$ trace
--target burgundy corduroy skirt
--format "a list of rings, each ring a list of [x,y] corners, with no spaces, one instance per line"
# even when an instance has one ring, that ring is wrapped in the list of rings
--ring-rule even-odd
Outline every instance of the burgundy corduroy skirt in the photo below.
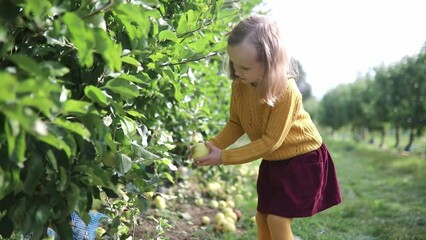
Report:
[[[257,185],[258,199],[257,211],[266,214],[271,214],[283,217],[292,218],[308,217],[340,203],[342,201],[337,177],[333,161],[325,144],[323,144],[319,149],[287,160],[275,161],[262,160],[259,170]]]

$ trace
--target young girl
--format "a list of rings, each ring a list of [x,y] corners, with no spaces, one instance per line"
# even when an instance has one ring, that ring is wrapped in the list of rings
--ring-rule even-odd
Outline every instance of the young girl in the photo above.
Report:
[[[238,24],[229,34],[227,51],[229,56],[229,64],[230,78],[233,79],[229,121],[218,135],[207,142],[210,152],[206,157],[194,159],[197,166],[226,165],[240,164],[261,159],[257,184],[258,200],[256,219],[258,231],[258,239],[287,240],[293,239],[291,224],[293,218],[308,217],[340,203],[341,199],[339,187],[332,159],[317,129],[302,104],[302,96],[291,74],[290,62],[282,42],[278,26],[274,20],[264,16],[251,16]],[[225,149],[240,138],[244,134],[248,135],[251,142],[241,148]]]

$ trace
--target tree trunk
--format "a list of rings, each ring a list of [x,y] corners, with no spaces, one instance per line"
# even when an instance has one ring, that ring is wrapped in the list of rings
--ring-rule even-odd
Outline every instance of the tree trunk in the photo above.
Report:
[[[386,131],[384,127],[381,127],[380,130],[381,135],[380,144],[379,143],[380,148],[383,148],[384,147],[384,143],[385,139]]]
[[[397,126],[395,128],[395,141],[396,139],[394,147],[396,148],[399,147],[400,139],[400,128],[401,127]]]
[[[370,137],[369,144],[374,144],[375,142],[375,133],[374,129],[368,129],[370,134]]]
[[[410,131],[409,142],[405,148],[404,151],[409,151],[407,152],[411,151],[412,143],[413,145],[415,135],[414,133],[415,129],[413,128],[411,128]]]

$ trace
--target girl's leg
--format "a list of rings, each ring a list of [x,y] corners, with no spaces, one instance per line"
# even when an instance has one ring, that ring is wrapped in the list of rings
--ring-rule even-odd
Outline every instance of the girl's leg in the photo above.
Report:
[[[291,225],[292,219],[290,218],[286,218],[274,215],[269,214],[268,216],[267,214],[267,224],[269,228],[270,235],[272,240],[293,240],[294,238],[293,233],[292,235]]]
[[[267,214],[262,214],[264,213],[257,212],[256,215],[256,222],[257,228],[258,240],[271,240],[271,234],[270,234],[267,220],[268,216]]]

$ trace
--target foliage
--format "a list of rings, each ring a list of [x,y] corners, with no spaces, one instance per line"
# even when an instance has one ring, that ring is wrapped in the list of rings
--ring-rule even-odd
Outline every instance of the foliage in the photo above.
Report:
[[[221,71],[222,54],[226,44],[224,35],[240,17],[247,13],[260,1],[253,0],[241,5],[234,1],[158,1],[80,0],[64,1],[6,0],[0,2],[0,153],[4,157],[0,163],[0,235],[7,237],[16,231],[31,235],[36,239],[43,238],[49,225],[64,239],[70,239],[71,228],[66,219],[75,210],[85,222],[89,221],[88,212],[98,200],[110,207],[115,217],[108,233],[117,236],[130,234],[120,220],[121,202],[143,213],[147,207],[146,192],[154,191],[165,182],[174,182],[176,166],[185,164],[186,145],[192,132],[200,131],[207,136],[215,132],[226,117],[229,82]],[[107,200],[116,198],[118,202],[111,203]]]
[[[321,112],[319,120],[322,125],[330,127],[335,131],[343,127],[351,127],[356,135],[363,135],[364,129],[368,129],[370,132],[379,131],[382,136],[382,143],[384,138],[386,125],[391,125],[395,130],[396,142],[399,143],[399,128],[410,132],[410,138],[405,148],[406,151],[410,151],[415,137],[422,137],[426,123],[426,103],[425,99],[426,93],[426,45],[417,55],[404,57],[400,62],[390,66],[380,66],[374,69],[374,73],[368,73],[353,83],[339,86],[326,94],[321,102]]]

